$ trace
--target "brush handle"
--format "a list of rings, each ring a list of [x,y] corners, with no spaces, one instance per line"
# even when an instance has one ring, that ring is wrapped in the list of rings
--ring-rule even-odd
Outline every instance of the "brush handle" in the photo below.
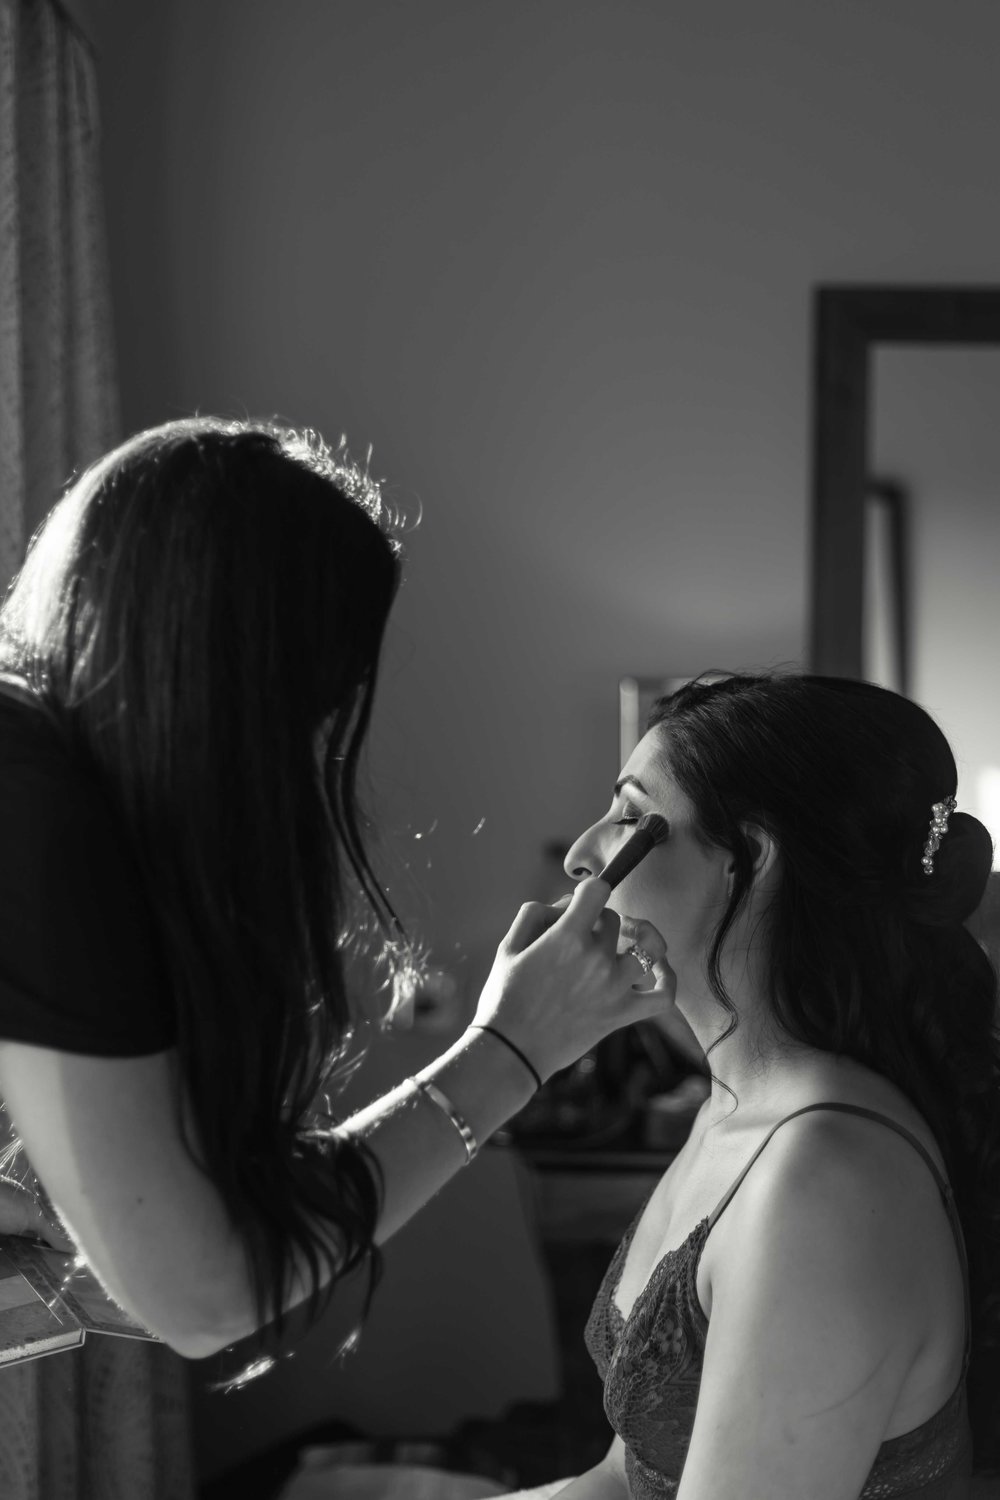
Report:
[[[605,881],[614,889],[646,856],[658,841],[653,833],[644,828],[637,828],[627,841],[599,874],[598,878]]]

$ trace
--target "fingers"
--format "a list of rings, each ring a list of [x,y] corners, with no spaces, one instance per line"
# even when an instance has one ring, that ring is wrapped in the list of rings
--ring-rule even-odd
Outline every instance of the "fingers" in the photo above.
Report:
[[[531,902],[522,905],[501,944],[508,952],[517,953],[528,947],[557,922],[562,914],[560,910],[542,903]]]
[[[673,974],[662,961],[653,963],[643,949],[638,953],[631,948],[619,957],[619,964],[627,971],[631,990],[638,992],[649,992],[657,989],[662,993],[664,978]]]
[[[627,967],[627,976],[632,981],[624,998],[627,1007],[638,1006],[629,1016],[626,1025],[639,1020],[654,1019],[660,1021],[666,1016],[676,1013],[677,976],[664,958],[658,961],[647,972],[632,953],[626,953],[619,958],[618,963]]]
[[[630,985],[631,990],[638,992],[647,992],[655,989],[658,983],[658,978],[654,969],[645,969],[640,966],[638,961],[632,954],[626,954],[622,961],[636,964],[637,975]]]
[[[654,925],[642,919],[624,917],[621,921],[619,940],[620,964],[631,966],[634,976],[630,989],[640,993],[656,991],[660,995],[675,988],[676,979],[666,960],[666,943]]]
[[[607,883],[595,877],[587,877],[578,884],[570,896],[560,899],[564,907],[559,925],[562,931],[579,939],[596,939],[599,947],[611,958],[618,948],[620,922],[619,915],[605,906],[611,890]]]
[[[659,988],[647,990],[634,989],[627,992],[621,1005],[621,1025],[629,1025],[642,1021],[655,1021],[659,1023],[663,1018],[665,1007],[669,1009],[670,1001]]]
[[[656,961],[662,958],[666,951],[666,943],[657,928],[647,920],[623,915],[620,922],[619,945],[623,950],[635,946],[642,948]]]
[[[522,907],[502,942],[476,1010],[477,1024],[501,1018],[506,1032],[521,1041],[542,1076],[549,1078],[617,1028],[664,1013],[675,1001],[677,980],[666,961],[666,943],[652,924],[635,919],[623,920],[605,905],[611,892],[606,882],[590,876],[575,887],[573,894],[552,905],[531,902]],[[642,961],[626,949],[633,946],[641,950]]]
[[[566,927],[577,931],[582,935],[594,929],[606,907],[612,889],[606,882],[592,876],[580,881],[573,890],[569,904],[561,915],[561,922]]]
[[[572,893],[561,897],[554,905],[532,902],[522,906],[503,941],[509,952],[521,952],[557,923],[568,931],[582,935],[594,933],[608,952],[614,952],[618,937],[619,920],[616,914],[605,909],[605,904],[610,894],[610,886],[594,877],[590,877],[577,884]]]

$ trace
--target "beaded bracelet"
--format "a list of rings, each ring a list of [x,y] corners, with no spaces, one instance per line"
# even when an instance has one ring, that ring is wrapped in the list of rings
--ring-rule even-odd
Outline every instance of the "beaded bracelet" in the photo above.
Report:
[[[454,1126],[462,1140],[466,1153],[466,1164],[471,1163],[479,1149],[475,1135],[449,1099],[433,1082],[419,1077],[411,1077],[408,1081],[442,1112]]]

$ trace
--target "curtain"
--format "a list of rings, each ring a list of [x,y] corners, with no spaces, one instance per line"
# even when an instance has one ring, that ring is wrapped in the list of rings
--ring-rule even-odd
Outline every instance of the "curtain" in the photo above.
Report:
[[[21,563],[26,542],[72,473],[91,462],[119,438],[119,419],[115,380],[110,296],[100,190],[96,64],[90,45],[50,0],[0,0],[0,573],[5,583]]]
[[[120,435],[114,364],[111,308],[100,188],[96,65],[91,45],[53,0],[0,0],[0,592],[20,565],[27,541],[70,477],[114,444]],[[0,1369],[0,1496],[15,1500],[191,1500],[194,1488],[185,1363],[164,1346],[92,1334],[82,1347]]]

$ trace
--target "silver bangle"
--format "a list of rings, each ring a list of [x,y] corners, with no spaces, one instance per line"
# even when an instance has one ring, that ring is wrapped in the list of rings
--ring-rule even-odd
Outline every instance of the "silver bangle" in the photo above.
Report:
[[[423,1094],[449,1119],[461,1138],[466,1154],[466,1164],[471,1163],[478,1151],[478,1143],[475,1136],[463,1117],[459,1114],[450,1100],[433,1082],[419,1077],[411,1077],[408,1081]]]

